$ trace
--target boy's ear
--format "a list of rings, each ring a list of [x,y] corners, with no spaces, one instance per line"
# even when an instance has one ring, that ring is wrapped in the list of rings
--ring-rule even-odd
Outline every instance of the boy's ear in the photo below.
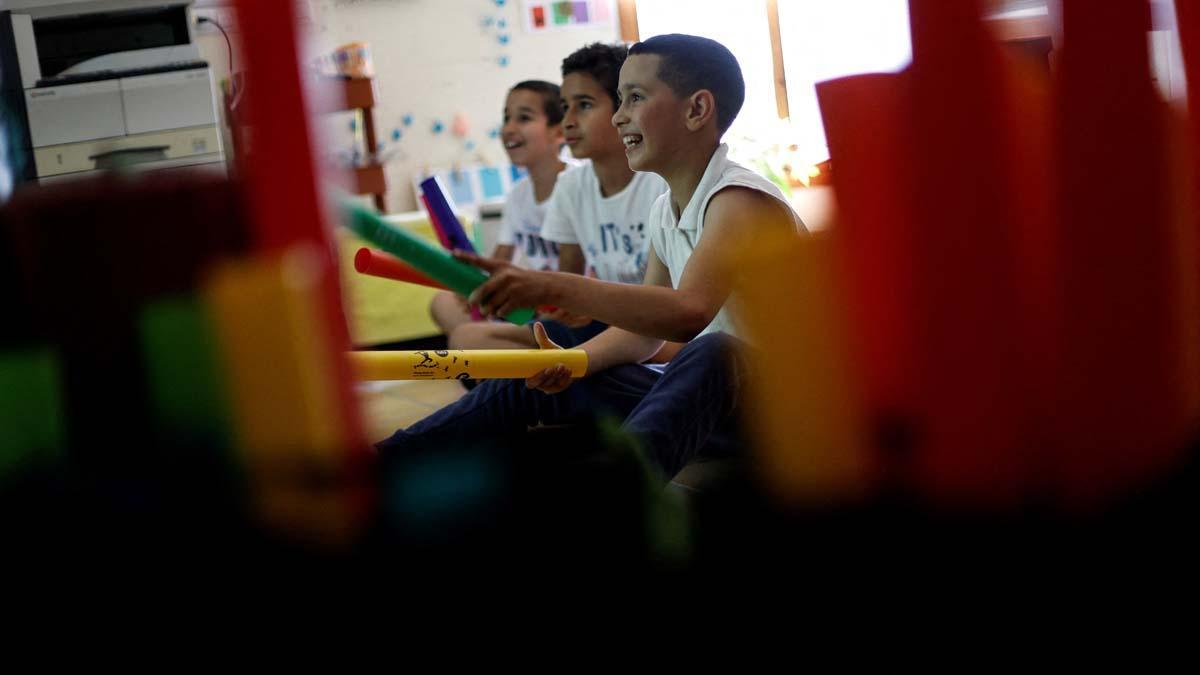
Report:
[[[685,123],[689,131],[696,131],[702,128],[711,121],[715,121],[716,115],[716,103],[712,92],[706,89],[699,89],[688,98]]]

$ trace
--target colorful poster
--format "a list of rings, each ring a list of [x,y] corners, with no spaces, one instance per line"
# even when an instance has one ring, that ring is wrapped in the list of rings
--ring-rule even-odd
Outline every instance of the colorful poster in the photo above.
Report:
[[[456,207],[476,209],[483,203],[502,201],[508,193],[513,183],[528,174],[524,169],[510,164],[493,166],[472,165],[447,168],[438,168],[413,174],[413,189],[419,200],[421,181],[432,176],[438,177],[445,187],[447,194],[454,202]]]
[[[526,32],[538,32],[585,27],[596,28],[610,25],[615,12],[613,5],[614,0],[524,0],[522,6],[523,22]]]
[[[483,200],[503,198],[505,194],[499,169],[492,167],[486,167],[480,170],[480,179],[482,184]]]

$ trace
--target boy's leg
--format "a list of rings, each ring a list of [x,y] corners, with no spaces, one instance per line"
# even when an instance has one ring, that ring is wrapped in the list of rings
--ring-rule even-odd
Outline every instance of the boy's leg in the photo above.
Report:
[[[538,347],[531,331],[528,326],[496,322],[474,322],[460,325],[449,334],[447,346],[451,349],[530,349]]]
[[[525,349],[538,348],[532,330],[532,324],[521,325],[499,322],[474,322],[462,324],[449,335],[448,345],[450,349]],[[555,321],[549,320],[542,322],[551,340],[564,348],[576,347],[603,331],[608,326],[596,321],[582,327],[572,328]]]
[[[571,327],[554,320],[542,320],[543,325],[551,341],[560,346],[566,348],[576,347],[591,339],[608,328],[607,324],[595,321],[580,327]],[[532,335],[532,325],[530,325],[530,335]]]
[[[737,454],[741,448],[740,430],[735,414],[741,394],[744,366],[741,352],[745,346],[736,339],[721,332],[699,337],[686,345],[664,370],[663,375],[625,421],[624,427],[642,440],[650,461],[659,470],[664,481],[669,480],[693,459],[700,456]]]
[[[533,426],[563,424],[589,419],[601,414],[610,414],[623,419],[634,409],[659,378],[659,373],[640,366],[631,365],[617,367],[576,382],[564,392],[552,396],[526,387],[524,381],[507,379],[487,380],[457,401],[377,444],[382,453],[417,453],[501,439],[510,440]]]
[[[473,323],[471,317],[462,300],[455,294],[449,291],[439,291],[433,298],[430,305],[430,312],[434,321],[447,337],[461,325]]]

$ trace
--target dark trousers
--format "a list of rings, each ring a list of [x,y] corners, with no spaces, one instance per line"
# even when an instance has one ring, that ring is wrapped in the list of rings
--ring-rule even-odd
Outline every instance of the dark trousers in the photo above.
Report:
[[[477,443],[484,438],[511,437],[536,425],[557,425],[583,422],[605,414],[623,418],[623,429],[639,439],[649,461],[664,482],[697,457],[721,457],[739,454],[742,445],[737,415],[744,373],[741,357],[742,344],[723,332],[701,336],[687,344],[662,372],[640,365],[621,365],[576,381],[566,391],[551,395],[526,388],[523,380],[487,380],[452,404],[376,445],[382,453],[430,452],[443,448]]]

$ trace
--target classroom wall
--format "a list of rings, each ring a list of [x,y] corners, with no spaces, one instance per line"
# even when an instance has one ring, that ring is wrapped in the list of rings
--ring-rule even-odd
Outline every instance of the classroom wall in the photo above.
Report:
[[[573,27],[539,33],[526,33],[520,18],[523,0],[299,0],[302,25],[310,39],[308,48],[313,55],[356,40],[370,43],[376,71],[379,104],[375,110],[376,126],[387,162],[389,212],[417,209],[411,185],[412,175],[425,167],[507,162],[499,140],[489,137],[489,131],[499,127],[504,96],[509,86],[523,79],[560,80],[559,69],[562,58],[584,44],[596,41],[616,41],[618,34],[615,5],[611,11],[612,20],[605,27]],[[316,123],[324,141],[317,153],[327,155],[348,154],[353,145],[349,113],[333,115]],[[218,79],[227,76],[225,45],[219,33],[205,32],[196,36]],[[464,118],[468,132],[462,139],[453,135],[453,123],[458,114]],[[399,128],[401,140],[393,144],[391,133]],[[440,120],[444,130],[434,134],[433,125]],[[508,44],[502,44],[500,35],[508,35]]]

